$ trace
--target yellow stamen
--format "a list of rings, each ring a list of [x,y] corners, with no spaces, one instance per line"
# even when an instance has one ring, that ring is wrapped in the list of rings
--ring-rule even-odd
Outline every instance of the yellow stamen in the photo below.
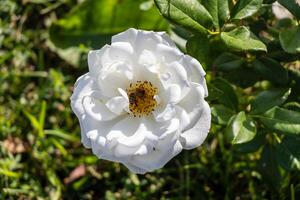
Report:
[[[157,93],[157,88],[153,86],[151,82],[147,81],[138,81],[135,83],[131,83],[129,88],[126,91],[129,98],[129,109],[134,116],[135,117],[139,117],[148,115],[154,110],[157,105],[157,103],[154,97]]]

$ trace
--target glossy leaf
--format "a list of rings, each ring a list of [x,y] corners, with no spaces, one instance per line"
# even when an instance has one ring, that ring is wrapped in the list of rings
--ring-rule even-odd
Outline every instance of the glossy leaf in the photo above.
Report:
[[[233,51],[267,51],[265,44],[258,39],[257,38],[253,33],[251,33],[249,29],[243,26],[241,26],[229,32],[222,32],[221,35],[221,39],[226,47]]]
[[[288,75],[287,70],[276,61],[272,59],[267,57],[263,57],[254,61],[253,66],[254,68],[263,78],[279,85],[286,85],[288,82]]]
[[[198,60],[204,68],[207,68],[210,64],[211,60],[210,51],[210,47],[209,40],[207,36],[208,35],[201,34],[203,35],[197,35],[193,37],[188,40],[186,46],[187,52]]]
[[[252,101],[251,106],[251,112],[254,114],[259,114],[263,113],[268,110],[275,106],[279,106],[280,105],[286,101],[291,92],[291,89],[276,89],[272,90],[264,91],[258,94],[256,98]]]
[[[289,102],[285,104],[284,105],[283,107],[287,109],[295,111],[300,112],[300,103],[296,102]]]
[[[294,170],[292,169],[300,170],[300,147],[299,149],[300,143],[300,139],[299,137],[295,137],[287,136],[289,137],[285,137],[282,141],[277,147],[277,159],[280,165],[287,170]]]
[[[299,1],[295,0],[278,0],[278,2],[289,10],[296,18],[300,19],[300,8]]]
[[[222,105],[215,105],[211,107],[212,121],[215,123],[222,125],[227,125],[227,124],[230,119],[234,114],[234,112],[226,107]]]
[[[282,30],[282,31],[279,36],[280,42],[281,45],[284,50],[285,51],[289,53],[300,53],[300,26],[299,26],[288,29]]]
[[[105,44],[109,43],[112,35],[120,32],[132,27],[141,29],[152,30],[167,30],[168,26],[155,7],[153,7],[147,10],[140,10],[140,4],[144,2],[141,0],[121,0],[123,1],[113,0],[109,1],[103,0],[87,0],[73,9],[66,17],[59,20],[50,27],[50,38],[55,45],[59,47],[64,48],[81,44],[85,44],[90,46],[99,48]]]
[[[228,71],[242,67],[242,66],[245,62],[246,61],[242,58],[233,54],[229,53],[223,53],[215,60],[214,65],[218,70]]]
[[[259,117],[259,118],[264,125],[268,128],[272,130],[280,133],[287,134],[299,135],[300,133],[300,113],[298,112],[285,109],[277,107],[275,107],[264,114],[264,115]]]
[[[233,110],[237,110],[238,104],[238,99],[236,94],[233,88],[226,80],[218,78],[213,83],[216,88],[223,92],[223,94],[218,98],[219,102],[231,109]]]
[[[208,0],[210,1],[204,0],[206,1],[202,1],[202,3],[206,8],[212,17],[214,26],[217,29],[219,29],[229,17],[230,14],[228,0]]]
[[[155,0],[155,2],[159,10],[163,16],[169,20],[174,23],[182,26],[188,29],[195,31],[199,33],[207,33],[207,32],[206,28],[210,28],[212,25],[212,17],[203,5],[201,5],[199,1],[195,0]]]
[[[238,144],[248,142],[252,140],[256,134],[256,125],[253,119],[245,114],[243,111],[239,113],[231,120],[231,122],[227,128],[226,131],[226,135],[228,140],[231,141],[232,144]]]
[[[257,12],[261,7],[262,5],[263,0],[238,0],[236,4],[235,5],[232,10],[232,14],[231,14],[233,19],[242,19],[250,16]]]
[[[233,146],[235,150],[236,150],[243,153],[250,153],[258,151],[260,148],[260,147],[264,146],[266,138],[266,135],[262,132],[260,132],[258,131],[254,138],[248,142],[239,144],[236,144]]]

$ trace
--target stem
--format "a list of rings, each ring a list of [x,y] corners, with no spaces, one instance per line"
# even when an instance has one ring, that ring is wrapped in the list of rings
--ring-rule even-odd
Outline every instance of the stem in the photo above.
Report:
[[[212,31],[208,30],[208,33],[211,35],[217,35],[221,33],[218,31]]]

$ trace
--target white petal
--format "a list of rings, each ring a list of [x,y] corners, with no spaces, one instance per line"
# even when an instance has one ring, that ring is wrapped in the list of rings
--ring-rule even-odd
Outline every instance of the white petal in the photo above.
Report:
[[[125,163],[127,162],[123,163],[130,171],[136,174],[144,174],[149,171],[147,171],[147,170],[136,166],[130,163]]]
[[[113,140],[115,140],[119,143],[121,143],[130,147],[132,146],[133,147],[141,144],[145,138],[144,131],[147,131],[145,127],[146,126],[140,124],[140,120],[139,118],[135,118],[131,116],[127,117],[116,124],[114,125],[110,131],[107,136],[108,141],[113,142]],[[117,142],[113,144],[117,145]]]
[[[88,56],[88,63],[89,71],[91,75],[92,76],[96,77],[100,72],[103,67],[103,63],[105,63],[110,62],[108,57],[106,56],[105,58],[105,53],[109,50],[110,46],[108,45],[106,45],[101,48],[102,49],[97,50],[93,50],[89,51]]]
[[[112,43],[109,49],[109,55],[111,59],[111,60],[116,61],[126,61],[130,63],[132,62],[132,56],[134,52],[132,45],[128,42],[114,42],[116,43]]]
[[[162,133],[159,137],[159,140],[162,140],[169,136],[171,134],[175,134],[176,130],[177,132],[180,126],[180,120],[178,118],[174,118],[168,121],[169,122],[164,123],[164,125],[160,127],[160,130],[163,130],[163,135]]]
[[[204,91],[203,86],[199,85],[201,84],[191,83],[190,85],[190,89],[186,96],[180,101],[177,105],[181,107],[190,115],[196,110],[194,109],[201,107],[204,101]]]
[[[137,54],[141,53],[144,49],[149,50],[153,52],[155,51],[157,45],[162,43],[163,39],[160,35],[152,31],[139,31],[137,36],[136,39],[134,47]]]
[[[118,88],[118,90],[122,97],[123,96],[128,102],[129,99],[127,94],[125,90],[121,88]]]
[[[170,104],[167,104],[162,110],[156,109],[153,113],[153,115],[156,121],[158,122],[167,121],[171,119],[176,115],[176,111],[174,105]]]
[[[208,90],[206,84],[205,77],[204,79],[205,73],[200,63],[194,58],[188,55],[184,55],[180,61],[185,67],[188,73],[188,77],[190,77],[190,81],[201,84],[203,86],[205,93],[204,93],[206,98],[208,95]]]
[[[81,141],[85,148],[91,148],[91,141],[87,136],[83,128],[84,124],[83,123],[83,117],[84,119],[85,115],[79,115],[79,117],[76,113],[76,115],[79,121],[80,126],[81,140]]]
[[[144,49],[149,49],[154,50],[156,44],[162,43],[162,44],[175,48],[177,48],[175,44],[165,32],[158,32],[139,30],[132,28],[129,29],[112,37],[112,43],[119,42],[129,42],[135,48],[140,47],[142,51],[144,46],[145,48]]]
[[[81,141],[83,145],[87,148],[91,148],[91,142],[89,138],[86,135],[83,129],[84,123],[83,125],[83,120],[85,112],[84,107],[83,109],[82,98],[87,95],[88,95],[94,91],[97,88],[94,79],[89,76],[89,73],[86,74],[78,78],[76,82],[74,88],[75,86],[74,91],[70,99],[71,99],[71,107],[73,111],[76,115],[79,121],[81,132]]]
[[[102,136],[106,138],[108,134],[112,127],[124,118],[124,116],[121,116],[109,121],[98,121],[94,119],[90,116],[88,115],[84,115],[86,116],[82,117],[83,130],[86,134],[88,138],[92,139],[96,137]],[[96,129],[96,132],[92,132],[95,131]]]
[[[175,61],[179,61],[182,58],[183,54],[176,48],[170,47],[162,44],[158,44],[155,51],[157,56],[163,64],[164,63],[170,63]]]
[[[169,71],[171,74],[171,78],[173,78],[173,83],[177,83],[179,79],[181,81],[186,81],[187,79],[187,73],[184,67],[178,62],[173,62],[171,63],[166,65],[166,71]]]
[[[177,116],[180,121],[180,130],[186,130],[186,128],[189,127],[187,126],[191,124],[191,119],[187,112],[182,108],[178,106],[176,106],[176,112]]]
[[[135,81],[137,81],[146,80],[150,82],[156,87],[159,89],[161,86],[161,82],[159,80],[158,74],[159,66],[155,65],[150,66],[144,65],[138,65],[138,66],[135,70]]]
[[[109,120],[113,119],[118,116],[118,115],[110,111],[104,103],[104,102],[101,101],[102,97],[101,98],[101,93],[97,92],[93,92],[90,96],[85,96],[82,101],[83,107],[87,115],[88,115],[94,119],[94,120],[103,121]]]
[[[167,101],[168,102],[172,104],[175,104],[182,99],[181,87],[180,86],[176,84],[173,84],[169,86],[166,92],[168,94]]]
[[[103,95],[111,98],[119,95],[119,88],[125,89],[129,87],[130,82],[127,77],[122,74],[117,72],[113,72],[113,73],[106,74],[108,75],[104,77],[99,76],[98,79],[99,86]]]
[[[158,63],[157,65],[157,60],[155,56],[151,51],[147,50],[143,50],[138,59],[138,61],[139,65],[143,66],[148,70],[153,73],[159,73],[159,68],[160,70]]]
[[[73,111],[76,115],[78,118],[85,113],[82,102],[82,98],[79,99],[71,100],[71,107]]]
[[[119,115],[123,112],[126,107],[128,107],[128,103],[129,103],[127,99],[122,96],[119,96],[112,98],[105,103],[107,104],[105,104],[108,109],[112,112],[118,115]]]
[[[125,92],[122,88],[118,88],[118,90],[122,97],[126,100],[126,104],[124,108],[123,109],[128,113],[130,113],[129,104],[129,99],[127,94],[126,91]]]
[[[149,148],[144,144],[142,144],[139,148],[134,154],[135,155],[143,155],[148,154],[149,150],[148,151]]]
[[[195,74],[196,75],[201,76],[205,76],[206,73],[205,72],[202,66],[199,62],[199,61],[189,55],[185,55],[181,58],[193,69],[191,69]]]
[[[184,132],[180,135],[180,141],[184,149],[191,149],[200,146],[206,138],[210,128],[211,122],[211,113],[210,108],[207,102],[204,102],[202,111],[198,120],[194,126],[190,129]]]
[[[95,90],[99,89],[96,83],[96,79],[92,78],[90,75],[90,73],[86,73],[78,78],[75,84],[73,93],[71,97],[69,98],[72,100],[79,99],[85,96],[90,94],[93,90]]]
[[[114,156],[114,155],[109,149],[105,148],[106,141],[105,137],[104,137],[97,133],[99,132],[96,130],[94,130],[89,132],[91,136],[92,131],[93,132],[94,132],[95,137],[92,137],[91,140],[93,154],[95,154],[98,158],[107,160],[116,162],[120,162],[120,159]]]
[[[122,75],[123,76],[125,75],[129,81],[130,80],[133,78],[133,71],[132,66],[128,64],[121,61],[115,61],[108,64],[101,70],[101,72],[100,77],[103,78],[107,76],[111,73],[118,73]]]
[[[130,147],[122,144],[117,144],[119,145],[116,145],[114,149],[114,153],[115,157],[120,158],[127,158],[134,154],[138,151],[139,147],[139,146]]]
[[[134,156],[133,156],[131,164],[141,169],[145,169],[147,171],[152,171],[160,168],[164,166],[168,161],[182,151],[182,146],[180,142],[178,141],[171,146],[170,145],[172,144],[168,144],[169,146],[169,148],[162,151],[161,151],[158,149],[157,149],[150,154],[146,155],[138,156],[140,155]]]
[[[160,74],[160,78],[161,82],[164,87],[164,88],[171,89],[168,87],[175,85],[175,87],[179,88],[180,89],[176,90],[178,95],[176,100],[172,100],[172,102],[176,103],[181,99],[188,93],[189,89],[189,85],[187,73],[184,67],[178,62],[171,62],[173,63],[166,64],[164,69],[163,70],[164,72]]]
[[[281,19],[288,18],[293,19],[293,15],[284,7],[276,1],[276,3],[275,1],[272,5],[272,11],[275,16],[277,19]],[[300,1],[298,0],[298,4],[300,5]]]
[[[122,120],[120,117],[110,121],[98,121],[87,115],[85,115],[82,119],[82,130],[85,136],[86,137],[91,141],[91,145],[93,153],[100,158],[103,159],[114,161],[118,161],[120,159],[116,159],[116,158],[107,146],[107,142],[106,137],[108,133],[115,124]]]
[[[158,32],[158,34],[160,34],[163,39],[162,41],[163,43],[164,44],[171,47],[176,48],[177,48],[175,44],[165,32]]]
[[[129,28],[129,29],[125,31],[115,35],[112,38],[112,43],[121,42],[129,42],[133,45],[136,39],[138,32],[138,30],[133,28]]]

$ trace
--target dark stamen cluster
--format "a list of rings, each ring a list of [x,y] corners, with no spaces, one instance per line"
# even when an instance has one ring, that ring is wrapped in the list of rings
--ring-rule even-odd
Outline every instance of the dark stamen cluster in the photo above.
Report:
[[[153,86],[151,82],[147,81],[138,81],[135,83],[131,83],[129,88],[126,91],[129,98],[129,109],[134,116],[135,117],[139,117],[143,116],[148,115],[152,112],[157,105],[157,103],[154,97],[157,93],[157,88]]]

